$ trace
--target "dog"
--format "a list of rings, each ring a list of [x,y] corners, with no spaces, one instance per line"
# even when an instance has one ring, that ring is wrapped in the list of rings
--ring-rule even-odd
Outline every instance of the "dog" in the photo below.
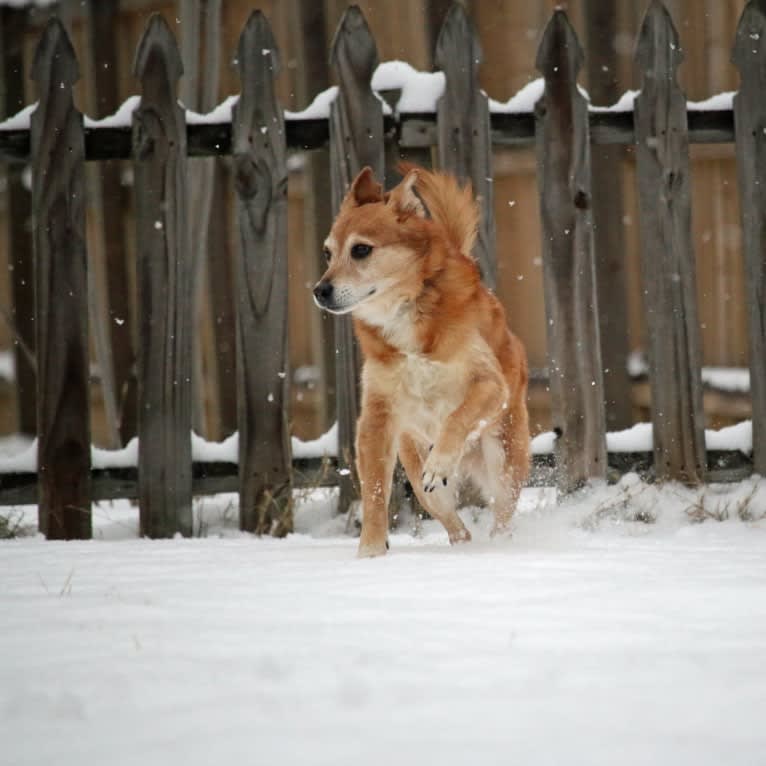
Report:
[[[527,400],[528,369],[525,348],[507,327],[504,309],[494,294],[481,283],[478,265],[471,255],[481,214],[469,186],[460,186],[453,176],[402,163],[399,167],[404,179],[386,194],[367,166],[354,179],[323,246],[328,268],[313,290],[316,305],[333,314],[350,313],[363,357],[361,413],[357,425],[356,452],[362,499],[362,528],[358,552],[361,557],[384,555],[388,548],[388,505],[397,455],[421,505],[446,528],[451,545],[472,539],[456,510],[458,486],[469,478],[482,493],[494,514],[493,535],[507,531],[530,466]]]

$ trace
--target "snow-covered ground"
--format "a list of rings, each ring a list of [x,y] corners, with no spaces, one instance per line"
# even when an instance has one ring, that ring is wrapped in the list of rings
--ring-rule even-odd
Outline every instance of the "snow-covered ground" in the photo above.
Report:
[[[206,764],[544,764],[749,764],[764,763],[766,668],[766,482],[756,480],[694,492],[675,487],[656,489],[627,476],[616,488],[593,488],[558,508],[546,490],[527,490],[510,540],[488,540],[489,518],[476,508],[463,511],[475,542],[453,549],[435,523],[403,519],[386,558],[356,560],[356,540],[344,534],[326,491],[305,497],[296,514],[298,533],[285,540],[259,539],[237,533],[234,497],[207,498],[196,508],[199,539],[162,541],[136,540],[136,511],[123,502],[96,507],[96,541],[57,543],[26,537],[0,542],[0,764],[26,764]],[[21,525],[34,521],[33,509],[16,519]]]

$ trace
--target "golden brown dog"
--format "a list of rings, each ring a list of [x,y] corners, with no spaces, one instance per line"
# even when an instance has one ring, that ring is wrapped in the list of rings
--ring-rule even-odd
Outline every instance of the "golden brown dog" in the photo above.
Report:
[[[484,494],[495,515],[495,532],[507,530],[529,468],[529,435],[526,402],[528,372],[525,352],[520,341],[507,328],[504,310],[495,296],[481,284],[478,266],[470,255],[480,214],[469,187],[460,187],[453,177],[403,164],[404,180],[386,195],[368,167],[361,171],[351,186],[324,246],[329,268],[314,289],[315,303],[334,314],[353,313],[354,328],[364,356],[361,414],[357,425],[357,465],[362,494],[363,519],[359,556],[383,555],[387,548],[389,495],[397,454],[423,507],[446,528],[451,544],[471,539],[456,511],[457,490],[461,480],[469,477]]]

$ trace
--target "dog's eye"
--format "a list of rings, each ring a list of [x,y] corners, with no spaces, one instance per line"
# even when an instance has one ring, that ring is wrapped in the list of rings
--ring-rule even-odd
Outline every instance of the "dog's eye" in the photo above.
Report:
[[[323,250],[323,255],[326,261],[329,262],[331,258],[331,253],[329,249],[330,248],[324,247]]]
[[[351,257],[355,259],[360,259],[365,258],[369,256],[373,248],[367,244],[358,243],[353,245],[351,249]]]

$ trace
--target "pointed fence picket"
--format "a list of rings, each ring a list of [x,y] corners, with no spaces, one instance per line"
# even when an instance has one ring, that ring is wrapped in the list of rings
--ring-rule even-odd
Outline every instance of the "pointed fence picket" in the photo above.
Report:
[[[238,391],[240,528],[246,531],[282,535],[291,531],[291,459],[287,417],[288,406],[287,309],[287,178],[284,121],[273,83],[279,69],[279,53],[266,18],[258,10],[250,16],[240,38],[237,58],[242,82],[241,96],[233,114],[233,156],[240,244],[237,262],[237,385]]]
[[[397,141],[399,149],[439,147],[440,164],[473,184],[485,211],[476,254],[488,284],[495,281],[491,146],[537,142],[554,423],[560,431],[554,455],[535,456],[532,484],[555,482],[564,493],[611,470],[685,481],[734,480],[755,470],[766,473],[766,201],[764,84],[766,0],[750,0],[742,16],[732,56],[743,82],[733,110],[689,111],[674,76],[682,57],[678,35],[662,2],[652,0],[642,29],[636,56],[644,81],[633,112],[590,112],[576,85],[583,53],[563,10],[555,11],[541,42],[536,62],[545,79],[545,92],[534,113],[490,114],[476,78],[482,51],[461,3],[450,9],[438,40],[437,57],[447,85],[435,114],[386,115],[370,84],[378,59],[375,42],[359,7],[351,6],[341,20],[330,54],[340,87],[328,119],[285,120],[274,93],[278,53],[265,16],[253,13],[243,32],[238,55],[243,92],[231,123],[186,125],[175,95],[182,68],[174,35],[158,15],[151,18],[137,51],[135,69],[143,94],[131,128],[98,126],[85,129],[70,95],[78,64],[62,25],[54,20],[45,28],[33,68],[41,99],[30,130],[0,130],[0,156],[32,163],[35,230],[39,472],[0,473],[0,503],[40,501],[40,529],[50,537],[89,537],[91,499],[138,497],[142,533],[152,536],[192,533],[191,494],[239,490],[241,528],[261,533],[283,533],[291,529],[290,488],[309,485],[341,485],[341,511],[355,498],[354,427],[359,406],[358,357],[349,320],[339,320],[336,339],[339,452],[337,460],[291,459],[287,409],[286,150],[330,145],[332,198],[336,211],[355,173],[368,164],[383,181],[386,142]],[[688,143],[734,141],[735,121],[750,317],[754,460],[737,451],[704,451],[694,270],[690,225]],[[139,467],[91,469],[89,448],[87,299],[82,184],[84,160],[127,159],[134,160],[138,251]],[[649,329],[655,453],[606,453],[591,206],[590,144],[635,144],[638,170],[645,307]],[[191,274],[185,221],[188,192],[186,157],[233,154],[240,237],[237,310],[239,463],[191,462]]]
[[[641,28],[636,54],[636,64],[643,76],[642,88],[635,101],[636,158],[638,179],[642,277],[649,357],[655,466],[658,478],[694,484],[702,481],[706,469],[701,374],[701,360],[694,257],[692,246],[690,184],[686,99],[675,80],[675,74],[683,56],[678,36],[668,12],[659,0],[652,0]]]
[[[91,538],[89,378],[86,248],[85,243],[84,158],[83,116],[74,107],[72,87],[79,78],[79,67],[65,28],[57,18],[46,24],[31,70],[39,92],[39,105],[32,117],[31,134],[33,177],[32,204],[34,217],[35,311],[37,374],[37,421],[39,490],[39,528],[50,539]]]
[[[753,465],[755,472],[766,477],[766,99],[766,0],[750,0],[741,17],[732,56],[741,76],[741,87],[734,100],[734,110],[745,267],[747,277],[753,438]]]
[[[191,448],[191,338],[192,268],[186,221],[186,136],[184,114],[177,102],[176,88],[183,71],[176,41],[165,20],[158,13],[150,18],[136,53],[134,73],[141,83],[141,102],[133,117],[133,135],[136,205],[137,276],[139,309],[138,379],[139,495],[141,533],[153,537],[170,537],[178,532],[189,537],[192,533]]]
[[[548,359],[551,394],[552,420],[557,437],[555,447],[558,488],[564,492],[574,491],[589,479],[605,478],[606,471],[604,399],[598,319],[591,205],[590,148],[586,101],[577,88],[577,75],[582,65],[583,52],[564,11],[556,10],[546,28],[538,51],[537,66],[545,78],[545,91],[536,108],[538,124],[537,135],[545,297],[548,337]]]
[[[329,123],[330,135],[330,174],[333,211],[337,212],[353,179],[363,167],[370,166],[382,184],[385,179],[385,166],[383,116],[382,104],[371,89],[372,76],[378,64],[377,48],[364,16],[358,6],[352,4],[342,16],[331,47],[331,64],[339,80],[338,96],[331,106]],[[338,316],[334,321],[336,361],[336,397],[338,428],[338,462],[341,469],[339,511],[344,512],[358,495],[355,456],[355,428],[360,406],[359,373],[361,364],[360,353],[353,334],[350,316]]]

